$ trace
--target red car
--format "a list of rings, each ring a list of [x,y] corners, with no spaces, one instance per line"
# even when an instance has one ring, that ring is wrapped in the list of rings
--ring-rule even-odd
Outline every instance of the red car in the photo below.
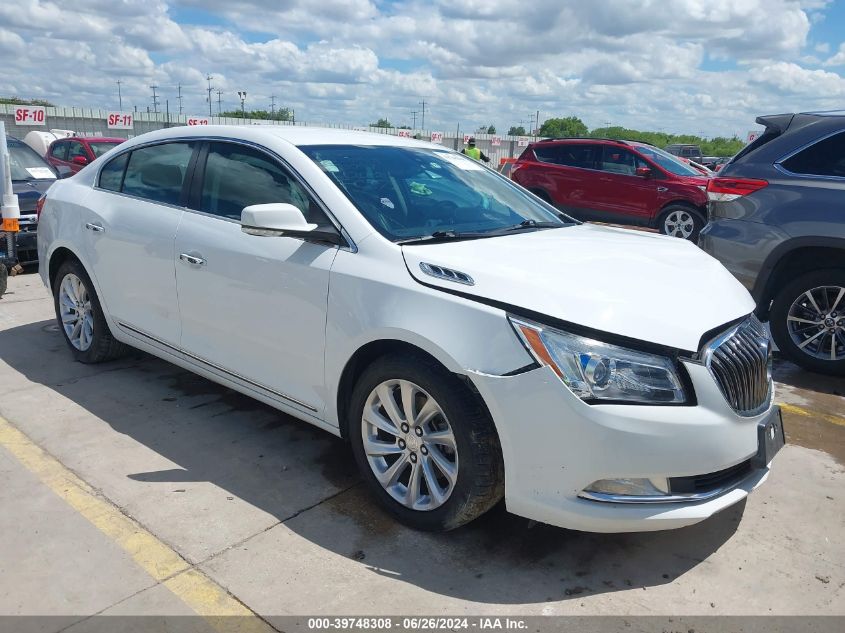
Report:
[[[126,140],[126,139],[105,137],[70,137],[53,141],[49,147],[45,158],[53,167],[68,166],[74,174],[104,153]]]
[[[549,139],[530,144],[511,170],[511,179],[575,218],[657,228],[662,233],[696,241],[707,219],[707,177],[669,153],[648,144],[615,140],[582,138],[578,139]]]

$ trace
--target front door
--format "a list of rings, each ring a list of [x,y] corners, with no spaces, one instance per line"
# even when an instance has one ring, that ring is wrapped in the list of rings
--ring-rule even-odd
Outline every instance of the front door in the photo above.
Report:
[[[636,171],[637,167],[650,167],[647,163],[626,149],[615,146],[606,145],[603,149],[602,159],[599,165],[601,172],[597,180],[600,184],[595,193],[597,207],[606,214],[607,219],[638,224],[647,224],[657,204],[658,184],[654,177],[637,176]],[[657,176],[656,170],[652,170],[654,176]]]
[[[229,374],[258,392],[315,415],[322,412],[325,401],[324,378],[324,346],[330,269],[338,249],[289,237],[247,235],[241,231],[240,216],[244,206],[277,202],[291,203],[300,208],[310,223],[326,224],[328,219],[297,180],[277,159],[254,147],[224,142],[210,142],[198,161],[198,179],[189,205],[194,209],[185,212],[176,236],[175,263],[182,329],[181,348],[196,360]]]

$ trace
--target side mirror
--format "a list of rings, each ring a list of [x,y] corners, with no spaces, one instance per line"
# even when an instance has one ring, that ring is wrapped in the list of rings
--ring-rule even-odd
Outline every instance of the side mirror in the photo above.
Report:
[[[294,237],[319,242],[326,242],[336,245],[344,244],[343,238],[333,227],[329,230],[318,230],[318,225],[307,222],[301,210],[292,204],[284,203],[270,203],[246,206],[243,210],[241,216],[242,232],[253,236],[272,237]]]
[[[60,165],[56,167],[57,175],[58,179],[62,179],[70,177],[74,175],[73,170],[69,166],[65,165]]]
[[[637,167],[635,171],[636,175],[645,178],[649,178],[652,176],[652,172],[651,168],[647,167]]]
[[[77,165],[86,166],[89,162],[89,161],[87,157],[79,155],[72,157],[71,162]]]

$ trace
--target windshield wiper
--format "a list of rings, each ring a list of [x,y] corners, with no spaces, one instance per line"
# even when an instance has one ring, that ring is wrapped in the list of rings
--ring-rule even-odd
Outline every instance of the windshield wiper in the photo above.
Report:
[[[493,234],[489,232],[457,232],[450,229],[445,231],[436,231],[429,235],[416,237],[397,241],[395,243],[401,245],[409,245],[423,243],[433,243],[477,239],[489,237]]]

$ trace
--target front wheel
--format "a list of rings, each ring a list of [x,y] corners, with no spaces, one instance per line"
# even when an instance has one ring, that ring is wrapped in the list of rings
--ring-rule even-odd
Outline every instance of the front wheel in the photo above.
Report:
[[[845,270],[832,269],[815,271],[801,275],[785,285],[775,296],[770,311],[770,325],[773,337],[782,353],[795,363],[811,371],[835,375],[845,375]]]
[[[662,234],[678,237],[695,242],[697,241],[699,234],[705,223],[703,218],[700,213],[684,205],[671,205],[663,211],[658,221],[658,228]]]
[[[487,511],[501,499],[503,492],[503,467],[498,439],[488,413],[474,395],[454,376],[429,359],[387,356],[377,360],[364,371],[352,394],[348,429],[354,455],[367,485],[389,513],[402,522],[416,529],[431,531],[445,531],[461,526]]]

